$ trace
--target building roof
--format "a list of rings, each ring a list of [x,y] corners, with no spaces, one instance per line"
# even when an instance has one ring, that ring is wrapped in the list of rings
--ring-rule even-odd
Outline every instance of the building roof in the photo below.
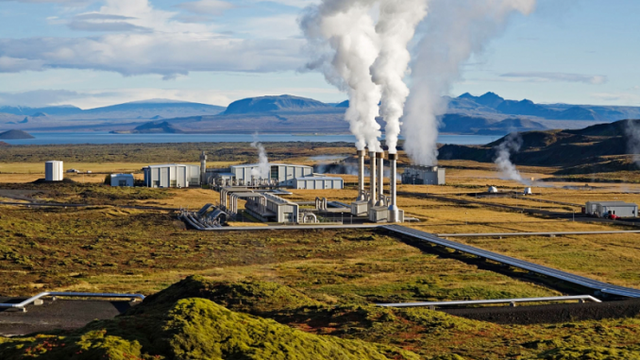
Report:
[[[160,168],[164,167],[179,166],[183,166],[185,167],[189,165],[181,164],[159,164],[157,165],[150,165],[146,167],[151,168]]]
[[[308,168],[312,168],[311,166],[301,165],[290,164],[274,163],[270,163],[267,165],[272,166],[284,166],[295,167]],[[259,164],[242,164],[238,165],[232,165],[231,168],[242,168],[253,167],[257,167],[262,166]]]
[[[623,201],[589,201],[591,202],[587,202],[587,204],[598,204],[602,206],[621,206],[626,207],[637,206],[637,204],[633,203],[627,203]]]
[[[114,177],[127,177],[134,178],[134,175],[132,174],[124,174],[121,173],[117,174],[111,174],[112,179]]]
[[[341,177],[317,176],[309,176],[307,177],[300,177],[295,179],[296,181],[311,180],[337,180],[344,181]]]

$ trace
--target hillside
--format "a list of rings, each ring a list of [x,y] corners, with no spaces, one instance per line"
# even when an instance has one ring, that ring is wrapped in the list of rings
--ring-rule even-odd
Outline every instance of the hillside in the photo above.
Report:
[[[283,95],[279,96],[269,96],[244,99],[231,103],[224,113],[224,115],[231,115],[257,113],[280,111],[320,109],[332,107],[330,105],[311,99],[287,95]]]
[[[634,151],[634,144],[638,144],[640,139],[630,138],[628,129],[640,129],[640,120],[625,120],[609,124],[600,124],[577,130],[564,130],[532,131],[519,134],[522,145],[519,151],[511,156],[514,163],[518,165],[546,166],[563,167],[556,174],[579,174],[638,169],[633,161]],[[483,162],[492,162],[496,156],[496,147],[506,141],[506,136],[496,142],[482,146],[446,145],[440,148],[439,158],[445,160],[471,160]]]
[[[165,121],[159,121],[155,122],[150,122],[139,126],[134,129],[133,133],[145,134],[154,133],[182,133],[182,131],[176,128],[167,122]]]
[[[29,139],[33,139],[34,137],[26,132],[19,130],[10,130],[0,134],[0,139],[7,140],[14,140]]]

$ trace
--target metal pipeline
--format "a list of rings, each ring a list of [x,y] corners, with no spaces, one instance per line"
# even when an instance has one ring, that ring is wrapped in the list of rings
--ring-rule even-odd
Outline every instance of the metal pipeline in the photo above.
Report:
[[[62,297],[60,296],[69,297],[91,297],[114,298],[137,298],[144,301],[145,296],[140,294],[126,294],[104,293],[90,293],[68,292],[44,292],[16,304],[8,303],[0,303],[0,308],[16,308],[20,309],[24,312],[26,312],[26,306],[44,297]]]
[[[393,154],[389,153],[390,171],[390,203],[388,208],[389,212],[389,222],[394,223],[398,223],[400,219],[399,218],[399,210],[397,206],[397,154]]]
[[[369,154],[370,158],[370,168],[371,166],[370,173],[370,202],[369,200],[370,207],[374,207],[377,205],[376,176],[377,176],[376,171],[376,152],[372,150]]]

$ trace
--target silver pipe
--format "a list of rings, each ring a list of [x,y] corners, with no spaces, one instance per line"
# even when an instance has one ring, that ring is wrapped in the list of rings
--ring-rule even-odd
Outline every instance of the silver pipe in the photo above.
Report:
[[[558,301],[579,300],[584,301],[589,300],[600,304],[602,301],[590,295],[581,295],[579,296],[569,296],[551,297],[529,298],[508,299],[486,300],[458,301],[427,302],[406,303],[384,304],[375,304],[384,307],[417,307],[440,306],[478,305],[508,303],[529,302],[549,302]]]
[[[378,163],[378,199],[377,206],[383,206],[385,205],[384,200],[384,152],[378,152],[376,155]]]
[[[57,297],[61,296],[68,297],[92,297],[115,298],[138,298],[144,300],[146,296],[139,294],[125,294],[103,293],[90,293],[68,292],[43,292],[21,302],[16,304],[0,303],[0,307],[5,308],[19,308],[26,312],[25,306],[30,304],[41,298],[51,296]]]
[[[369,154],[370,158],[370,165],[371,169],[370,170],[370,202],[369,200],[370,207],[375,207],[377,203],[376,180],[376,152],[372,150]]]
[[[391,200],[388,208],[389,212],[389,222],[394,223],[399,222],[399,210],[397,206],[397,154],[393,154],[389,153],[390,171],[390,196]]]
[[[359,180],[358,187],[359,192],[358,197],[358,201],[363,201],[366,199],[365,190],[365,179],[364,181],[365,173],[365,154],[366,154],[365,150],[357,150],[358,158],[358,182]]]

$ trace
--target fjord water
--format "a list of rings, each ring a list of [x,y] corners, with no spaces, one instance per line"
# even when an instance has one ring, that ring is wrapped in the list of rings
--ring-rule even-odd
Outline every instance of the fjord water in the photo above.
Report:
[[[190,143],[202,142],[223,143],[253,142],[255,139],[253,134],[113,134],[106,132],[53,132],[43,133],[33,132],[34,139],[16,140],[2,140],[12,145],[43,145],[66,144],[115,144],[124,143],[128,144],[135,143]],[[316,135],[310,134],[306,135],[286,134],[260,134],[258,137],[261,142],[355,142],[355,137],[351,135]],[[499,139],[500,135],[439,135],[438,142],[444,144],[471,145],[483,145]]]

